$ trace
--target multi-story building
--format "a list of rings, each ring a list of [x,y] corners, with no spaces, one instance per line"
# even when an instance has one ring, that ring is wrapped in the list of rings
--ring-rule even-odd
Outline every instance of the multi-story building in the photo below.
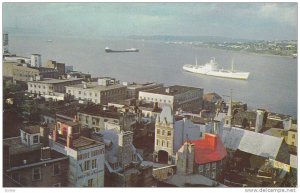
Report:
[[[17,137],[9,138],[3,140],[4,149],[3,153],[4,157],[3,161],[4,170],[3,174],[4,184],[5,187],[36,187],[67,186],[66,182],[69,162],[68,157],[58,152],[47,147],[47,140],[44,136],[47,130],[44,126],[34,126],[28,126],[20,129],[21,136]]]
[[[143,91],[156,88],[162,88],[163,86],[162,82],[161,84],[153,82],[142,84],[136,83],[134,82],[130,84],[126,83],[128,82],[123,82],[123,85],[127,86],[127,91],[126,98],[134,98],[138,99],[139,91]]]
[[[25,63],[23,60],[19,62],[10,62],[4,61],[3,64],[3,76],[9,77],[13,77],[13,81],[15,82],[19,81],[24,82],[34,79],[38,76],[45,78],[58,78],[58,72],[56,69],[41,67],[31,67],[30,64]]]
[[[68,178],[67,180],[68,186],[75,187],[104,187],[104,166],[105,156],[104,143],[97,141],[91,139],[86,137],[81,134],[82,130],[79,123],[73,122],[57,122],[56,126],[50,139],[50,144],[51,148],[68,156],[69,158]]]
[[[157,88],[149,90],[139,92],[139,100],[142,100],[149,103],[153,102],[153,103],[157,102],[159,107],[161,107],[166,104],[171,106],[174,111],[178,110],[179,108],[182,110],[192,112],[190,111],[195,111],[199,112],[202,107],[203,95],[203,89],[201,88],[190,87],[184,86],[176,85],[174,86]]]
[[[99,105],[90,105],[85,108],[82,108],[77,112],[79,123],[80,121],[81,125],[92,129],[96,131],[104,130],[105,128],[105,122],[112,122],[121,125],[122,129],[123,130],[127,131],[131,131],[133,126],[136,122],[134,114],[129,112],[118,112],[115,110],[111,108],[106,107]]]
[[[31,57],[31,67],[41,67],[42,65],[41,55],[39,54],[32,54]]]
[[[152,174],[152,167],[146,167],[141,165],[143,159],[136,149],[133,144],[133,131],[124,131],[119,123],[109,122],[105,122],[105,129],[98,132],[94,132],[91,137],[96,140],[103,141],[105,144],[105,158],[106,156],[105,165],[105,186],[110,187],[134,187],[141,186],[149,184],[149,179],[151,182]]]
[[[125,86],[118,84],[118,82],[113,79],[107,78],[99,78],[97,82],[91,82],[80,84],[70,86],[66,86],[66,93],[70,94],[70,95],[74,96],[75,99],[80,100],[86,101],[90,101],[96,104],[106,104],[113,101],[124,100],[126,97],[126,86]]]
[[[222,141],[217,135],[210,134],[206,133],[203,139],[194,140],[190,141],[186,141],[182,147],[178,151],[176,157],[177,173],[186,175],[187,174],[199,174],[211,179],[215,180],[219,178],[225,166],[227,153]]]
[[[76,84],[80,84],[83,79],[79,78],[60,79],[45,79],[47,78],[39,80],[32,81],[28,81],[27,83],[28,87],[28,92],[43,95],[50,95],[54,93],[65,93],[65,86],[73,85]]]
[[[48,60],[47,65],[48,69],[49,68],[57,69],[58,73],[59,77],[60,76],[65,74],[65,64],[63,63],[59,63],[55,61],[51,60]]]
[[[192,115],[188,115],[187,117],[182,116],[178,117],[175,117],[170,106],[164,106],[162,111],[160,115],[156,117],[155,130],[155,140],[153,156],[153,161],[157,162],[168,163],[170,164],[175,163],[175,155],[178,150],[186,140],[193,140],[197,139],[202,138],[204,133],[210,132],[210,126],[203,123],[196,122],[191,119],[186,118],[188,117],[192,117]]]

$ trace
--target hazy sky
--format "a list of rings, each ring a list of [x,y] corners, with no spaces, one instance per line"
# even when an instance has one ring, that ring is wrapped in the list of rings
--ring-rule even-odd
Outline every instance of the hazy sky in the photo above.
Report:
[[[3,29],[9,32],[13,31],[30,33],[55,34],[67,35],[100,36],[112,35],[116,36],[137,35],[197,35],[222,36],[235,38],[258,39],[297,39],[297,3],[3,3]]]

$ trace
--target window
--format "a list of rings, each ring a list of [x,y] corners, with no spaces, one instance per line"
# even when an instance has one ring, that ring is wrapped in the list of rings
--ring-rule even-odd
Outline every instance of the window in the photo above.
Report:
[[[295,134],[292,134],[292,138],[295,139]]]
[[[78,94],[81,94],[81,91],[78,91]]]
[[[40,180],[41,180],[41,168],[39,167],[37,168],[33,168],[32,171],[32,179],[33,181]]]
[[[216,162],[213,162],[212,165],[212,169],[216,169]]]
[[[216,177],[216,172],[214,170],[211,174],[211,179],[215,179]]]
[[[39,137],[40,136],[36,135],[34,136],[33,137],[33,144],[38,144],[39,142]]]
[[[168,131],[167,134],[167,136],[171,136],[171,131]]]
[[[93,159],[92,162],[92,169],[98,168],[97,167],[97,161],[96,163],[97,159]]]
[[[162,130],[162,135],[165,135],[165,130]]]
[[[209,163],[204,166],[206,166],[206,170],[209,171],[210,169],[210,163]]]
[[[27,141],[27,135],[24,131],[23,133],[23,140],[26,141]]]
[[[93,187],[93,179],[89,179],[88,182],[88,187]]]
[[[167,148],[169,144],[169,141],[167,141]]]
[[[53,166],[53,176],[60,175],[61,174],[61,170],[60,163],[54,163]]]
[[[43,89],[45,89],[45,86],[43,86]]]
[[[157,142],[156,145],[159,145],[159,140],[157,138]]]
[[[95,97],[97,97],[97,93],[95,93]]]
[[[162,146],[164,146],[164,140],[162,140]]]
[[[203,173],[203,165],[200,165],[198,169],[200,174]]]
[[[89,170],[90,160],[88,160],[84,162],[84,171],[85,171]]]
[[[30,87],[32,87],[32,84],[29,84]]]
[[[92,92],[88,93],[91,95],[89,96],[92,96]]]
[[[160,134],[160,129],[157,129],[157,134]]]

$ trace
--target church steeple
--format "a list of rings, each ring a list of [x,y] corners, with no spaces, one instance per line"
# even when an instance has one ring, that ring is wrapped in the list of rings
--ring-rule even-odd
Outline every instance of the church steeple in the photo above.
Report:
[[[229,105],[227,113],[227,116],[225,118],[225,122],[224,126],[229,127],[233,126],[232,125],[232,117],[233,119],[232,112],[232,90],[231,88],[230,94],[230,98]]]

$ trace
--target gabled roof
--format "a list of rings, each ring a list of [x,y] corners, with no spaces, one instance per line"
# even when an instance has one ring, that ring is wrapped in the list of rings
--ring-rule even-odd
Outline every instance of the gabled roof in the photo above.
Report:
[[[218,161],[223,159],[227,154],[227,152],[221,140],[217,135],[209,134],[206,133],[204,139],[194,140],[190,142],[194,144],[195,152],[194,159],[197,164],[203,164]]]
[[[236,150],[238,149],[245,152],[260,156],[267,158],[271,158],[275,159],[276,158],[283,141],[283,138],[280,138],[267,135],[232,127],[234,128],[228,129],[224,128],[221,137],[224,144],[228,149]]]

